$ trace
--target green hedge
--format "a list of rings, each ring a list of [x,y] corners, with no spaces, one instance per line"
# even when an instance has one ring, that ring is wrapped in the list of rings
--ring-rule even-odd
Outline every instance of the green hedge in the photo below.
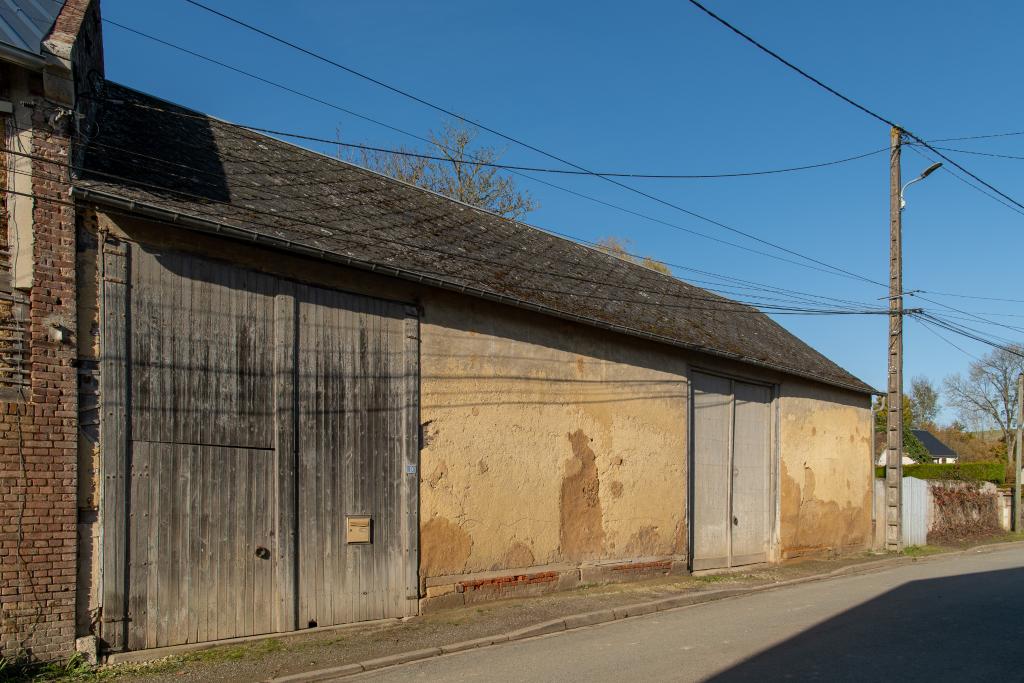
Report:
[[[903,476],[923,479],[977,481],[987,481],[1000,485],[1005,484],[1006,474],[1006,467],[1004,463],[996,461],[989,462],[972,462],[960,464],[941,464],[931,463],[903,465]],[[876,468],[876,477],[885,478],[885,466]]]

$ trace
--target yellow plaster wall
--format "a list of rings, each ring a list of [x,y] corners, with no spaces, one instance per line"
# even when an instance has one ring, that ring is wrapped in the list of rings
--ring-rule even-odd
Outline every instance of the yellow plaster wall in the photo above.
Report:
[[[686,554],[687,352],[411,283],[139,221],[100,215],[100,227],[114,235],[204,254],[227,254],[241,265],[317,284],[421,305],[421,419],[425,439],[421,457],[421,578],[543,564]],[[775,372],[700,356],[701,367],[780,383],[780,558],[867,545],[870,532],[871,471],[867,463],[871,425],[867,397],[782,376]]]
[[[783,383],[780,399],[780,554],[782,559],[808,555],[829,554],[868,547],[871,540],[872,473],[870,444],[872,425],[868,397],[837,389],[788,380]]]
[[[676,352],[608,333],[463,298],[438,295],[425,300],[421,334],[421,397],[425,447],[421,453],[421,565],[423,578],[467,572],[586,560],[686,554],[686,365]]]

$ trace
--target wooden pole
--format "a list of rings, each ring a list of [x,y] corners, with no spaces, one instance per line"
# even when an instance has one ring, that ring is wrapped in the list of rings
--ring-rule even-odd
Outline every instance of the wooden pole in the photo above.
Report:
[[[1017,421],[1015,447],[1014,505],[1014,519],[1013,530],[1019,533],[1021,529],[1021,484],[1022,450],[1024,446],[1022,442],[1022,432],[1024,432],[1024,372],[1018,376],[1017,401]]]
[[[887,430],[885,547],[887,551],[902,551],[902,500],[903,414],[903,342],[902,338],[903,312],[901,210],[901,152],[902,130],[893,126],[891,131],[890,176],[890,291],[889,304],[890,316],[888,354],[887,415]]]

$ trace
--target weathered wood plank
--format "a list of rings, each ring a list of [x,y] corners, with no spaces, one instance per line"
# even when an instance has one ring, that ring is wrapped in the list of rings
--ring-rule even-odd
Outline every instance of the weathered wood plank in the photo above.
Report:
[[[296,496],[296,412],[295,385],[297,341],[296,336],[297,321],[294,287],[283,282],[274,302],[273,369],[276,474],[275,539],[275,589],[276,593],[275,624],[278,632],[298,629],[297,558],[296,536],[298,529],[298,502]]]
[[[404,566],[405,597],[409,602],[419,599],[419,521],[420,443],[420,371],[419,367],[420,347],[419,316],[415,307],[408,307],[405,311],[403,330],[404,341],[403,370],[404,385],[402,395],[404,421],[403,430],[403,467],[400,475],[402,483],[402,518],[403,522],[402,539]],[[414,606],[415,602],[408,603]]]
[[[148,591],[150,575],[150,545],[147,539],[150,533],[150,514],[151,468],[149,449],[143,444],[134,444],[132,449],[131,536],[129,544],[131,560],[129,590],[131,610],[130,615],[128,645],[129,649],[138,649],[147,647],[150,628],[149,614],[151,605]]]
[[[151,571],[156,580],[155,589],[153,593],[156,606],[157,627],[155,647],[165,646],[173,642],[171,631],[171,616],[176,609],[177,586],[176,577],[173,573],[176,550],[174,537],[179,518],[176,512],[172,465],[169,445],[162,443],[152,444],[151,456],[155,475],[153,482],[156,496],[151,496],[151,522],[156,521],[156,533],[150,535],[155,558]]]
[[[102,540],[102,608],[101,635],[115,650],[127,646],[127,628],[129,613],[127,551],[128,525],[135,520],[129,516],[129,489],[131,482],[128,460],[129,456],[128,412],[130,408],[128,365],[129,357],[128,326],[129,304],[127,251],[123,245],[115,245],[103,239],[100,247],[103,277],[100,313],[102,319],[100,349],[101,463],[100,511]]]
[[[201,545],[202,549],[199,565],[200,573],[200,586],[197,597],[200,601],[200,613],[198,617],[198,642],[212,640],[216,633],[215,625],[217,600],[214,580],[216,569],[213,558],[218,544],[216,532],[219,518],[214,514],[212,501],[217,492],[214,486],[213,466],[209,449],[197,446],[197,452],[200,462],[202,497],[202,508],[199,516]]]
[[[191,446],[190,453],[189,473],[190,479],[190,506],[194,519],[190,532],[190,551],[188,605],[188,623],[189,627],[188,642],[200,642],[204,628],[205,614],[205,594],[206,588],[203,573],[203,568],[206,561],[206,535],[209,522],[209,516],[206,506],[207,497],[206,490],[206,483],[203,476],[204,460],[202,448],[198,446]]]

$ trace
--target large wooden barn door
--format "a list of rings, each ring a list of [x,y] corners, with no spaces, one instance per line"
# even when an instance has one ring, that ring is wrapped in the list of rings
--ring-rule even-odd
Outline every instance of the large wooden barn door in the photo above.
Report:
[[[272,338],[273,282],[268,276],[173,254],[154,254],[138,248],[131,251],[130,348],[130,419],[131,463],[128,593],[129,597],[129,648],[138,649],[264,633],[272,630],[273,556],[259,550],[273,548],[273,483],[272,356],[264,340]]]
[[[723,568],[767,561],[769,553],[771,498],[771,393],[768,387],[695,372],[692,378],[691,528],[693,569]]]
[[[416,311],[401,305],[299,285],[237,267],[172,252],[162,253],[123,243],[104,247],[101,461],[103,638],[114,648],[142,649],[407,614],[416,594],[416,501],[418,349]],[[368,516],[370,536],[367,543],[349,543],[348,524]]]
[[[406,371],[406,306],[313,287],[298,287],[298,488],[299,626],[328,625],[406,615],[406,584],[403,536],[403,486],[406,445],[403,438],[407,418]]]

